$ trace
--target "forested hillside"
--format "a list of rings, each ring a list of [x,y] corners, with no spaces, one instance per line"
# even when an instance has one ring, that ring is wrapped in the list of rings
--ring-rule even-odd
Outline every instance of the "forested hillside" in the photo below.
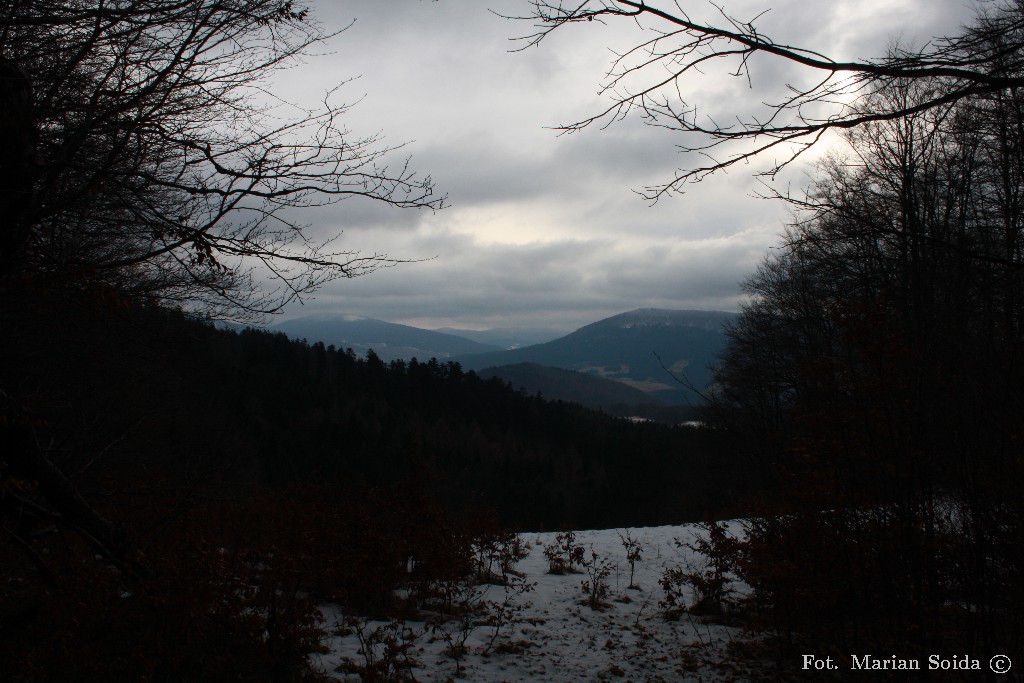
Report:
[[[108,293],[65,292],[23,301],[5,313],[5,388],[28,399],[19,406],[7,399],[6,448],[44,448],[68,479],[39,479],[20,465],[5,470],[5,512],[20,519],[8,529],[19,542],[4,544],[1,558],[8,580],[0,594],[7,656],[32,657],[39,653],[25,640],[35,628],[62,629],[84,649],[96,635],[72,624],[100,625],[59,597],[83,580],[103,583],[81,607],[101,619],[113,609],[138,628],[154,626],[129,603],[114,598],[125,582],[157,600],[177,594],[185,586],[165,583],[175,577],[198,586],[212,580],[202,548],[235,547],[259,554],[288,535],[289,561],[322,564],[328,576],[293,567],[295,588],[321,586],[323,596],[344,589],[338,571],[353,560],[338,559],[322,545],[353,524],[361,543],[385,543],[399,533],[407,543],[446,543],[475,532],[459,532],[444,542],[428,539],[489,519],[507,529],[557,529],[678,522],[731,513],[751,472],[742,473],[719,433],[623,421],[567,403],[552,403],[437,360],[384,363],[379,359],[259,331],[224,331],[161,308],[141,308]],[[437,527],[421,539],[417,519]],[[188,546],[197,557],[171,559]],[[142,651],[158,642],[139,637]],[[385,559],[366,565],[379,573]],[[61,480],[74,487],[65,499]],[[48,583],[67,587],[49,594]]]
[[[588,324],[563,337],[545,343],[509,350],[456,356],[465,366],[476,370],[529,363],[583,372],[622,383],[648,393],[652,403],[691,404],[699,403],[711,380],[711,369],[726,344],[723,326],[735,319],[735,314],[717,311],[637,309]]]
[[[275,333],[221,331],[162,310],[123,309],[99,302],[69,306],[63,301],[50,309],[38,304],[19,323],[18,345],[4,349],[8,358],[19,358],[11,385],[36,398],[32,414],[43,422],[36,439],[56,439],[86,461],[103,451],[93,468],[101,469],[108,461],[160,463],[168,469],[203,471],[211,484],[283,487],[292,482],[332,480],[351,488],[391,483],[418,471],[429,476],[428,490],[452,506],[474,505],[494,508],[505,522],[520,529],[653,523],[697,519],[728,504],[713,486],[716,463],[726,466],[711,450],[713,434],[620,420],[573,405],[526,395],[499,379],[485,380],[455,364],[434,360],[385,363],[371,353],[368,358],[320,344],[310,346]]]

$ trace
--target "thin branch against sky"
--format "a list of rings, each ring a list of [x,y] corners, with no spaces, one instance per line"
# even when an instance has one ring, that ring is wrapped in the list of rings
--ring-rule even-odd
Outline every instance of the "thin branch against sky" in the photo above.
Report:
[[[345,121],[357,133],[383,131],[389,144],[407,143],[401,150],[448,195],[452,206],[433,215],[382,211],[350,201],[312,216],[315,229],[345,231],[341,241],[402,258],[432,259],[330,286],[304,307],[286,311],[290,316],[332,310],[427,326],[499,326],[509,324],[553,324],[568,329],[638,306],[735,310],[741,297],[738,285],[776,241],[788,217],[785,206],[753,198],[759,187],[752,174],[786,157],[786,151],[748,162],[677,197],[652,207],[634,192],[669,179],[685,162],[672,135],[634,120],[560,137],[554,127],[593,114],[602,101],[598,93],[615,58],[636,43],[636,24],[584,24],[550,38],[539,48],[516,53],[514,39],[530,27],[498,17],[529,12],[528,0],[400,2],[401,11],[367,0],[339,4],[318,2],[313,11],[330,26],[354,25],[330,45],[332,51],[289,74],[285,92],[315,98],[322,95],[325,74],[335,80],[358,76],[338,92],[347,101],[358,102]],[[954,32],[974,11],[957,1],[877,3],[843,2],[814,5],[747,0],[728,5],[730,15],[757,22],[773,39],[847,59],[881,56],[895,40],[918,46],[934,36]],[[703,112],[719,119],[738,116],[766,97],[769,86],[801,85],[791,72],[767,60],[753,59],[750,82],[724,73],[702,80]],[[795,191],[805,184],[809,166],[799,163],[774,180],[776,189]],[[694,17],[709,21],[720,15],[711,3],[692,3]]]

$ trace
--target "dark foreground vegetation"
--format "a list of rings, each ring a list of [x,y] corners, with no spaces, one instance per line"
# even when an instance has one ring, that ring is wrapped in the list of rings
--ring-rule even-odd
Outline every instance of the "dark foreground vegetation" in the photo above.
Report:
[[[873,122],[847,135],[848,149],[822,163],[816,183],[795,203],[799,218],[745,287],[753,299],[729,333],[730,344],[717,375],[719,392],[707,418],[722,428],[749,435],[757,459],[773,463],[756,518],[747,523],[744,542],[718,537],[708,554],[754,589],[747,607],[784,642],[782,661],[790,668],[797,652],[827,652],[848,662],[849,653],[882,653],[923,660],[933,653],[967,653],[986,669],[992,655],[1024,653],[1024,276],[1024,97],[1015,90],[968,98],[889,121]],[[893,79],[861,103],[869,112],[911,107],[941,93],[945,83]],[[978,28],[971,49],[1006,39]],[[1021,19],[1021,6],[998,16],[1003,32]]]
[[[315,641],[314,601],[333,599],[379,614],[395,613],[392,591],[410,581],[404,564],[411,556],[432,572],[464,571],[463,555],[484,536],[514,529],[585,528],[678,522],[732,514],[742,480],[720,437],[709,431],[628,422],[565,403],[550,403],[438,361],[384,362],[259,331],[223,331],[165,309],[136,307],[115,295],[68,291],[24,298],[6,309],[3,354],[5,387],[4,542],[0,548],[6,582],[0,591],[0,623],[5,661],[16,662],[24,680],[86,680],[94,676],[153,676],[155,680],[198,680],[246,670],[298,664]],[[66,481],[40,477],[20,449],[54,464]]]

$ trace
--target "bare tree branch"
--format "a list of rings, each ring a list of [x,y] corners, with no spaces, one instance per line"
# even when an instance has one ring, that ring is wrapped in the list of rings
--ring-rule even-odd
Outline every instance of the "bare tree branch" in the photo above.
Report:
[[[607,126],[634,112],[648,124],[682,134],[679,150],[691,157],[707,160],[679,169],[669,181],[639,189],[645,198],[656,200],[706,176],[779,150],[784,154],[761,175],[772,176],[818,142],[826,130],[855,128],[871,122],[895,120],[969,98],[1013,90],[1024,85],[1024,7],[1019,0],[1007,0],[981,16],[960,35],[936,39],[923,51],[893,50],[883,58],[866,61],[838,61],[813,50],[777,42],[757,29],[756,18],[744,22],[719,9],[722,25],[694,22],[679,3],[651,3],[628,0],[591,0],[572,4],[534,0],[530,14],[508,18],[533,22],[536,30],[519,38],[521,49],[538,46],[552,33],[575,23],[651,19],[655,24],[645,29],[652,36],[615,57],[601,90],[612,97],[611,104],[591,116],[556,126],[560,132],[574,133],[594,124]],[[700,75],[702,68],[711,64],[727,65],[731,75],[751,80],[750,59],[759,54],[803,67],[808,75],[821,74],[813,86],[802,88],[786,85],[787,93],[764,105],[763,114],[741,114],[731,122],[720,123],[700,113],[698,105],[688,100],[687,77]],[[865,97],[900,78],[942,84],[929,99],[903,107],[868,110],[861,106]]]
[[[375,201],[403,208],[441,209],[446,199],[435,194],[432,178],[414,173],[407,162],[389,162],[401,146],[387,146],[379,136],[357,137],[341,123],[351,105],[336,102],[337,89],[327,92],[319,109],[303,109],[270,95],[270,78],[339,32],[325,33],[299,4],[284,0],[114,0],[102,3],[23,0],[0,9],[0,54],[8,72],[25,75],[21,81],[0,79],[9,89],[30,86],[33,96],[27,125],[20,118],[28,152],[2,164],[5,175],[22,178],[24,187],[4,191],[4,204],[18,207],[7,215],[4,235],[13,235],[4,253],[2,277],[51,273],[109,282],[157,301],[219,303],[241,316],[270,312],[335,278],[357,276],[400,261],[381,255],[333,249],[308,237],[308,226],[296,220],[301,210],[350,199]],[[255,290],[251,268],[260,268],[280,283],[277,297]]]

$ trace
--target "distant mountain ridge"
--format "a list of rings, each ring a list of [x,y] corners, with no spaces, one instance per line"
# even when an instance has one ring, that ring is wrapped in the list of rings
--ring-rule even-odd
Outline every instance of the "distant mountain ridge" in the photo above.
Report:
[[[295,339],[305,339],[311,343],[320,342],[343,349],[351,348],[361,356],[371,349],[384,361],[416,358],[423,360],[434,358],[446,360],[457,354],[472,354],[500,350],[500,346],[480,343],[463,337],[364,317],[338,313],[305,316],[280,322],[270,327],[271,331],[282,332]]]
[[[700,397],[675,380],[672,374],[701,391],[712,381],[708,368],[727,345],[723,329],[737,314],[714,311],[641,308],[600,320],[551,341],[509,349],[441,331],[433,331],[364,317],[343,314],[311,315],[284,321],[269,328],[294,338],[352,349],[362,356],[371,349],[384,361],[434,358],[459,361],[466,370],[483,371],[503,378],[534,393],[599,407],[637,403],[644,396],[652,403],[696,403]],[[551,335],[551,330],[503,330],[471,332],[474,336],[506,342],[516,338],[527,339],[532,335]],[[549,371],[553,368],[581,373],[613,382],[635,391],[618,394],[616,388]]]
[[[696,402],[700,397],[675,380],[673,375],[702,391],[713,379],[708,366],[713,365],[727,344],[723,326],[735,319],[737,314],[719,311],[679,310],[644,308],[624,313],[592,323],[556,340],[524,348],[454,357],[467,369],[495,368],[498,375],[502,366],[530,363],[587,373],[620,382],[646,392],[654,398],[670,403]]]

